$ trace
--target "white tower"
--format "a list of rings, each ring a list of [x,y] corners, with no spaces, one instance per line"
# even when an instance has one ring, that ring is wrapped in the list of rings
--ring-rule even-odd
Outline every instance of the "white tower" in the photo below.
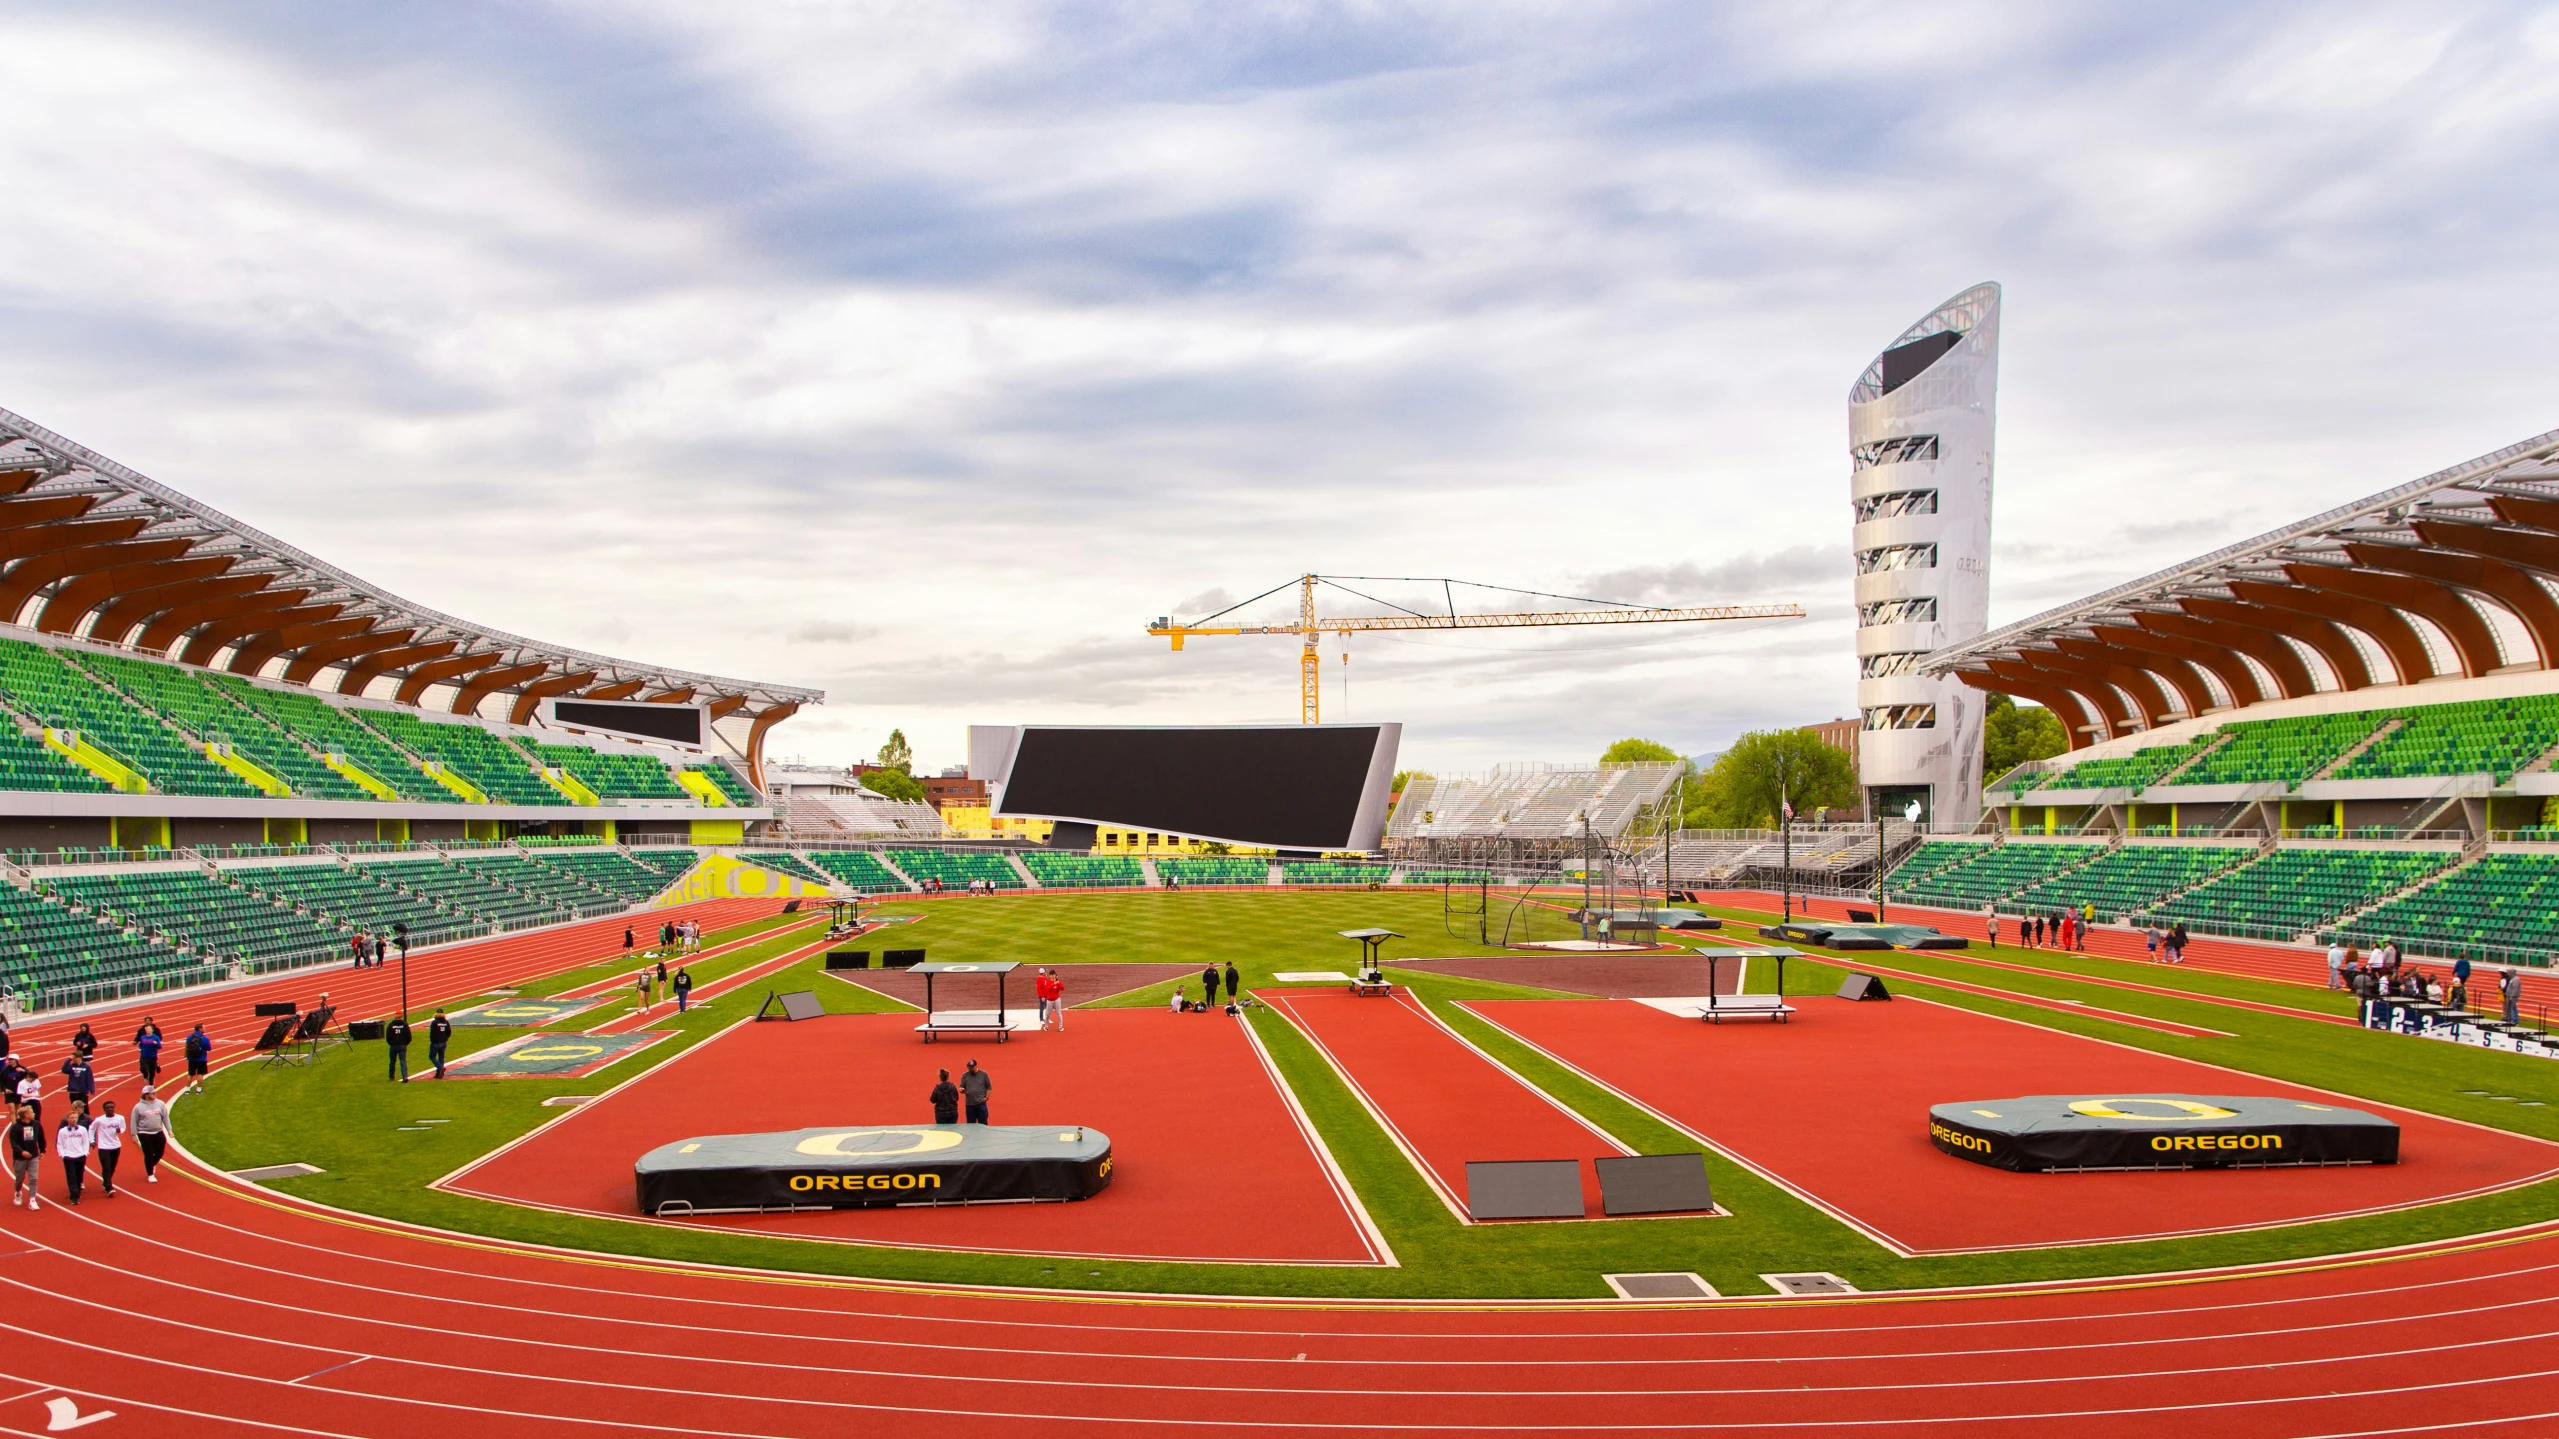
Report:
[[[1858,631],[1861,779],[1875,812],[1897,817],[1916,798],[1931,829],[1969,829],[1981,812],[1984,694],[1951,677],[1925,678],[1911,668],[1931,651],[1978,636],[1986,630],[2000,289],[1986,282],[1967,289],[1907,329],[1867,367],[1851,391],[1849,407]]]

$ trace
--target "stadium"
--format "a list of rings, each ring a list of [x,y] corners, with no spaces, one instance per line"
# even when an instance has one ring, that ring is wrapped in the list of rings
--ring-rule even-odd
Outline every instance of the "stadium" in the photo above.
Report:
[[[49,1154],[22,1174],[12,1221],[9,1432],[145,1423],[197,1433],[579,1432],[1594,1431],[1741,1429],[2305,1433],[2546,1432],[2559,1403],[2546,1315],[2559,1297],[2559,1052],[2547,1015],[2559,942],[2559,433],[2529,439],[1995,630],[1986,623],[1999,288],[1961,293],[1882,348],[1849,392],[1862,815],[1756,831],[1682,828],[1683,764],[1518,765],[1391,786],[1401,726],[980,726],[969,737],[990,839],[837,769],[767,762],[775,727],[825,695],[552,646],[419,607],[16,415],[0,413],[1,963],[12,1074],[41,1117],[176,1092],[118,1168]],[[1983,773],[1985,695],[2039,704],[2062,723],[2063,753]]]

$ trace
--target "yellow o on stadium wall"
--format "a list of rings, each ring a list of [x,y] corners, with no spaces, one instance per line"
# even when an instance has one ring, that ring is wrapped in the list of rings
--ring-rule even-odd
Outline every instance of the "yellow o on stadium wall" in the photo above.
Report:
[[[722,898],[827,898],[828,890],[823,886],[751,864],[729,854],[715,853],[707,856],[652,901],[652,907],[666,907]]]

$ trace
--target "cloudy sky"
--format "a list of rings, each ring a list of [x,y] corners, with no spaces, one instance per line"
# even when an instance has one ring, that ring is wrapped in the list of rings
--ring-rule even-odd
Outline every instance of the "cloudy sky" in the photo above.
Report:
[[[1,10],[0,402],[418,601],[518,632],[690,668],[826,687],[831,701],[776,734],[780,754],[852,759],[902,725],[928,767],[961,761],[967,723],[1290,720],[1296,709],[1292,641],[1216,639],[1174,656],[1142,626],[1245,597],[1300,573],[1429,576],[1661,604],[1800,600],[1813,617],[1786,624],[1359,639],[1326,654],[1327,718],[1405,720],[1407,761],[1446,771],[1586,757],[1630,733],[1707,751],[1746,728],[1844,715],[1851,708],[1844,399],[1860,368],[1906,324],[1978,279],[2005,284],[1995,623],[2557,425],[2550,221],[2559,152],[2559,16],[2522,6],[1845,4],[1693,5],[446,4],[23,5]]]

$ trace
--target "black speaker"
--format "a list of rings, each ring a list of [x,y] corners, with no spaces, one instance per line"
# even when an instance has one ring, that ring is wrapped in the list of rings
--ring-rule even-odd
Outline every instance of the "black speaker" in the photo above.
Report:
[[[785,914],[796,914],[801,909],[802,900],[793,899],[786,904],[781,912]]]
[[[346,1027],[347,1037],[351,1040],[377,1040],[381,1038],[385,1025],[385,1021],[375,1020],[359,1020],[350,1022]]]
[[[291,1002],[262,1002],[255,1005],[254,1012],[256,1017],[265,1018],[298,1015],[298,1004]]]
[[[883,967],[894,968],[907,968],[925,961],[927,952],[923,949],[884,950],[882,957]]]
[[[1876,1000],[1889,1000],[1891,997],[1880,978],[1874,975],[1860,972],[1851,972],[1838,992],[1837,997],[1853,1001]]]
[[[827,952],[823,967],[828,970],[866,969],[871,966],[871,952],[866,950],[842,950]]]

